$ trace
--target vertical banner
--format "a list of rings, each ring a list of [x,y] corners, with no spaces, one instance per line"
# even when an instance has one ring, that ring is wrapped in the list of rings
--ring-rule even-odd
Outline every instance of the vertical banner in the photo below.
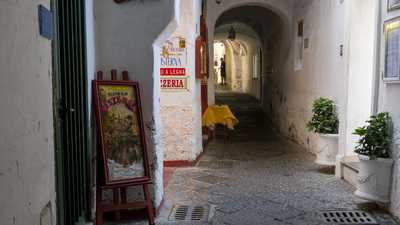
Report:
[[[187,73],[187,47],[186,40],[182,37],[173,37],[165,42],[162,47],[160,54],[160,65],[161,91],[185,91],[189,90],[188,81],[189,76]]]

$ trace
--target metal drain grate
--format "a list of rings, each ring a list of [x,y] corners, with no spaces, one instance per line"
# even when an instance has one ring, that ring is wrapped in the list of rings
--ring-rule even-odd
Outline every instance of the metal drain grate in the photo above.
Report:
[[[174,205],[169,216],[169,221],[173,221],[177,222],[184,221],[200,222],[204,222],[208,221],[210,213],[210,208],[209,206],[199,205],[194,206],[184,205]]]
[[[209,184],[213,184],[222,183],[226,182],[229,178],[217,176],[211,175],[203,175],[205,176],[201,176],[193,178],[192,178],[193,180]]]
[[[330,225],[376,225],[378,224],[374,218],[368,213],[363,211],[345,210],[342,210],[338,211],[322,211],[321,214],[322,217],[325,222]]]
[[[205,213],[205,208],[201,206],[196,206],[195,208],[194,206],[191,216],[191,221],[202,221],[204,217]]]
[[[210,169],[229,169],[233,167],[233,161],[219,160],[221,161],[200,161],[197,166],[200,167],[204,167]]]
[[[174,220],[179,220],[177,221],[186,220],[189,208],[189,206],[184,205],[182,206],[178,206],[175,211],[173,215]]]

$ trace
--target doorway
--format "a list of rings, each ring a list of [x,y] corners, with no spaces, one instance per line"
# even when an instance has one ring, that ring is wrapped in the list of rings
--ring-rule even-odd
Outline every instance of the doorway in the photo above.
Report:
[[[227,68],[230,68],[230,65],[227,65],[226,49],[225,44],[223,41],[214,41],[214,46],[213,44],[214,50],[214,58],[213,62],[214,62],[213,66],[214,80],[214,85],[216,86],[216,90],[218,91],[227,90],[227,91],[231,89],[230,86],[230,82],[228,82],[229,77],[227,77]],[[225,73],[224,78],[222,73]],[[224,62],[224,65],[222,65],[222,62]],[[221,68],[224,67],[224,69]],[[224,72],[221,71],[224,70]]]

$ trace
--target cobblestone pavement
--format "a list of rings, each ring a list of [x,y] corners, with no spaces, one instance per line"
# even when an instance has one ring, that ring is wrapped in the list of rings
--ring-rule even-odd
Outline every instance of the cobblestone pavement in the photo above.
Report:
[[[263,120],[264,116],[256,100],[246,95],[226,93],[218,95],[218,103],[229,104],[240,122],[236,130],[232,132],[229,143],[224,143],[222,135],[217,135],[216,139],[210,143],[205,154],[194,168],[178,168],[171,178],[167,187],[164,205],[156,224],[168,225],[179,224],[251,225],[330,225],[320,220],[319,211],[324,210],[345,209],[370,211],[380,225],[388,225],[397,224],[390,216],[374,204],[357,198],[353,195],[354,189],[350,185],[334,176],[332,169],[320,167],[313,163],[314,157],[303,149],[276,136],[267,122]],[[191,205],[204,205],[213,207],[211,218],[208,222],[173,222],[169,220],[170,211],[174,204]]]

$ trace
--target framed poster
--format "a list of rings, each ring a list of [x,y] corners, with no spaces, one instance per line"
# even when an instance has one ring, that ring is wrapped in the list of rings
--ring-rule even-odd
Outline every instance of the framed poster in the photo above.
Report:
[[[400,75],[400,17],[385,22],[384,24],[385,48],[384,46],[385,51],[384,66],[384,72],[383,77],[384,81],[399,81]]]
[[[146,146],[142,112],[140,99],[139,86],[137,82],[125,81],[109,81],[95,80],[93,83],[94,96],[98,130],[101,154],[104,170],[104,175],[105,185],[121,184],[122,183],[146,182],[151,180],[150,175],[149,164]]]
[[[388,0],[387,5],[388,11],[390,11],[395,10],[400,8],[400,0]]]

